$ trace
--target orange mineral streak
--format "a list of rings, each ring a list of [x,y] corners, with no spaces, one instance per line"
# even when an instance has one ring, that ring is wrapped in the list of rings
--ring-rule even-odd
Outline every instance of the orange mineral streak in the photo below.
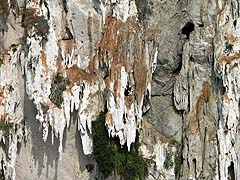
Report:
[[[112,64],[110,78],[110,82],[113,82],[113,90],[114,96],[115,98],[119,98],[120,97],[120,93],[119,90],[120,84],[119,79],[121,79],[121,69],[123,66],[123,64],[121,63],[117,63],[117,64],[113,62]]]
[[[136,91],[138,103],[140,103],[142,100],[144,93],[146,89],[147,83],[147,74],[148,70],[146,64],[142,61],[139,62],[135,61],[134,64],[134,74],[136,86]]]
[[[80,80],[90,83],[92,83],[96,81],[97,79],[97,74],[94,74],[94,72],[89,72],[91,73],[84,71],[86,70],[80,69],[77,65],[73,65],[71,68],[67,69],[66,70],[67,75],[72,85],[75,83],[79,83]]]
[[[70,88],[75,83],[79,84],[81,80],[82,81],[92,84],[90,83],[94,83],[97,79],[98,80],[101,75],[99,71],[96,68],[96,56],[94,56],[90,61],[88,66],[86,70],[84,70],[78,67],[76,64],[71,67],[72,68],[67,68],[64,70],[67,74],[68,77],[70,81]]]
[[[154,141],[160,141],[161,143],[168,144],[170,141],[167,137],[162,134],[150,124],[146,121],[142,121],[142,125],[143,133],[143,140],[145,139],[149,139],[149,137],[154,137],[152,138],[156,140]],[[144,138],[144,137],[148,137],[146,138]]]
[[[100,45],[101,49],[107,50],[109,52],[113,52],[115,48],[116,49],[118,41],[117,35],[118,25],[118,20],[110,15],[106,17],[105,23],[106,29],[103,29],[103,33],[102,38],[100,42]]]
[[[201,114],[202,116],[203,106],[205,101],[205,97],[202,95],[200,95],[197,101],[196,106],[196,119],[199,123],[200,119]]]
[[[64,52],[68,54],[71,54],[73,49],[74,49],[75,44],[73,39],[68,39],[66,40],[59,40],[59,45],[63,51]]]
[[[0,86],[0,104],[1,106],[4,99],[4,90],[5,88]]]
[[[223,101],[229,104],[230,103],[230,99],[228,95],[228,92],[226,91],[223,96]]]
[[[10,55],[9,52],[9,50],[5,49],[0,52],[0,56]]]
[[[239,59],[239,57],[236,52],[235,54],[230,56],[226,56],[222,54],[219,55],[219,59],[221,63],[222,62],[231,63],[231,62]]]
[[[114,96],[115,98],[119,98],[120,97],[119,88],[119,82],[117,77],[114,81],[114,88],[113,86]]]
[[[229,31],[227,31],[224,33],[226,38],[228,42],[228,43],[233,44],[235,44],[236,40],[237,42],[237,38],[238,37],[234,36],[233,32],[228,30]]]
[[[105,115],[106,123],[109,125],[113,126],[113,118],[111,113],[109,112],[108,111]]]
[[[198,124],[198,128],[199,128],[200,116],[202,115],[203,111],[203,107],[204,103],[208,103],[210,100],[211,95],[211,91],[209,83],[206,81],[205,81],[202,86],[202,93],[199,97],[196,104],[196,113],[194,118],[192,117],[191,119],[195,119],[197,123],[194,125]]]
[[[189,114],[188,118],[187,116],[188,126],[188,131],[187,129],[188,134],[194,135],[198,132],[199,128],[199,123],[196,119],[196,116],[193,114]]]
[[[9,113],[4,113],[4,114],[0,116],[0,121],[5,121],[6,122],[8,114]],[[8,120],[9,120],[9,119],[8,118]]]
[[[70,88],[67,88],[63,91],[65,92],[69,95],[72,96],[73,94]]]
[[[157,28],[147,28],[144,32],[144,36],[147,41],[154,39],[156,36],[160,36],[160,30]]]
[[[136,90],[137,100],[140,105],[141,101],[147,86],[147,80],[148,68],[145,61],[146,57],[145,48],[141,32],[141,28],[136,20],[130,18],[124,23],[110,15],[106,17],[106,23],[100,44],[100,48],[106,51],[109,57],[113,57],[112,58],[110,73],[110,80],[107,81],[114,83],[113,90],[116,98],[119,97],[119,88],[120,84],[119,83],[121,68],[123,65],[127,73],[134,71],[134,75],[136,86]],[[148,35],[146,32],[146,35],[153,36],[157,31],[152,28]],[[131,46],[131,58],[127,58],[127,54],[129,53],[129,46]],[[128,104],[128,102],[125,103]]]
[[[209,84],[206,80],[203,84],[202,94],[203,94],[205,101],[205,102],[209,102],[209,100],[211,96],[211,92]]]
[[[6,49],[5,49],[1,51],[0,54],[0,65],[4,64],[4,60],[5,56],[6,56],[10,55],[8,50]]]
[[[43,66],[44,66],[45,72],[46,78],[48,74],[48,67],[46,59],[46,55],[44,51],[41,51],[41,58]]]
[[[128,108],[126,109],[131,109],[131,107],[134,102],[134,96],[132,95],[128,96],[126,96],[125,99],[125,106]]]

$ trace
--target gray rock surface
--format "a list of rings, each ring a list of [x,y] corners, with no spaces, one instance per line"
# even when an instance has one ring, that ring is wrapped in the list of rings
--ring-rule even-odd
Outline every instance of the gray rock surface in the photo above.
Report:
[[[188,180],[206,179],[227,180],[240,180],[240,152],[239,131],[240,107],[240,73],[239,69],[240,37],[240,3],[236,0],[128,0],[18,0],[1,0],[0,5],[0,157],[1,161],[0,178],[21,180],[34,179],[94,179],[99,176],[97,164],[93,160],[92,150],[93,140],[92,123],[101,111],[105,111],[106,126],[109,136],[118,138],[122,146],[126,144],[129,150],[139,131],[141,144],[139,152],[149,164],[145,179],[154,179],[169,180],[173,179]],[[114,174],[107,179],[119,179],[119,175]],[[66,80],[59,82],[59,77]]]

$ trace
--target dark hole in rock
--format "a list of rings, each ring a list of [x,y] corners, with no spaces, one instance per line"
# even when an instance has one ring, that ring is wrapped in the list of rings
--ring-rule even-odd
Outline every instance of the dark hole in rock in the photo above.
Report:
[[[144,97],[143,101],[143,105],[147,105],[148,104],[150,100],[149,95],[149,91],[148,89]]]
[[[64,10],[67,14],[68,11],[67,6],[67,0],[64,0],[62,1]]]
[[[63,39],[64,40],[69,40],[73,39],[73,35],[68,27],[66,27],[66,31],[65,36]]]
[[[231,160],[231,163],[229,167],[228,168],[228,179],[233,180],[235,180],[235,175],[234,168],[234,164]]]
[[[193,161],[195,173],[195,177],[197,174],[197,163],[195,158],[191,161]]]
[[[123,114],[123,123],[126,124],[126,121],[127,115],[126,113],[126,119]]]
[[[87,163],[86,168],[88,172],[92,172],[94,168],[94,165],[92,164],[88,164]]]
[[[195,24],[194,26],[193,22],[187,22],[183,28],[182,29],[182,34],[185,34],[187,36],[186,39],[189,39],[190,34],[193,30],[194,32]]]
[[[234,20],[233,24],[236,29],[237,21],[238,20]]]
[[[129,85],[128,83],[125,89],[124,94],[125,96],[129,96],[129,95],[131,92],[131,87]]]
[[[204,27],[204,25],[205,24],[201,23],[197,25],[200,27]]]
[[[181,60],[180,61],[177,67],[173,72],[173,74],[177,74],[181,71],[183,63],[182,62],[182,54],[179,55]]]

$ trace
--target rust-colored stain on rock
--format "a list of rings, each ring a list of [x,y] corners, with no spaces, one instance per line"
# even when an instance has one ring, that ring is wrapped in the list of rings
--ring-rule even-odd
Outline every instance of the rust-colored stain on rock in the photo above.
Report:
[[[46,76],[47,78],[48,72],[48,68],[46,59],[46,55],[44,51],[41,51],[41,57],[42,63],[44,67]]]
[[[203,112],[203,107],[204,103],[208,103],[210,100],[211,95],[211,91],[209,83],[206,80],[204,83],[203,81],[202,89],[202,93],[199,97],[196,104],[196,113],[195,115],[196,121],[199,127],[200,119],[200,118]]]

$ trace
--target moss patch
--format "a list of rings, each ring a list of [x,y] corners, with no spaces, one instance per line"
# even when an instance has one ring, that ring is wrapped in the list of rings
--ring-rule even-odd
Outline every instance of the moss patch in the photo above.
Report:
[[[173,167],[174,163],[173,162],[171,153],[167,152],[166,154],[166,158],[164,162],[164,168],[169,169]]]
[[[180,175],[181,167],[183,163],[182,150],[181,146],[176,140],[172,139],[171,138],[169,145],[171,146],[175,146],[177,150],[174,156],[174,170],[175,178],[178,179]],[[167,160],[167,157],[166,158]]]
[[[176,178],[178,178],[180,174],[181,168],[181,166],[183,162],[182,163],[183,159],[182,161],[182,156],[178,154],[175,155],[175,160],[174,173]]]
[[[94,123],[93,121],[93,129],[94,133],[93,140],[93,154],[96,161],[98,165],[99,170],[102,174],[104,177],[108,177],[110,175],[114,168],[114,150],[110,145],[110,143],[108,139],[108,135],[106,130],[104,127],[104,115],[102,112]]]
[[[63,101],[63,92],[66,88],[67,85],[69,85],[69,80],[66,78],[65,78],[59,74],[57,74],[54,78],[51,85],[51,90],[50,99],[53,103],[59,107],[61,107],[61,105]]]
[[[0,121],[0,129],[8,129],[13,127],[13,125],[5,122],[6,121]]]
[[[132,144],[131,151],[129,152],[127,151],[127,147],[120,148],[120,143],[119,145],[118,139],[111,139],[108,137],[108,133],[104,125],[105,121],[105,114],[101,113],[98,117],[93,123],[93,152],[94,158],[97,162],[100,173],[106,178],[114,171],[119,175],[120,175],[121,179],[128,180],[137,180],[144,179],[145,169],[146,164],[143,158],[138,153],[139,142],[138,141],[138,136],[136,139],[136,143]]]

